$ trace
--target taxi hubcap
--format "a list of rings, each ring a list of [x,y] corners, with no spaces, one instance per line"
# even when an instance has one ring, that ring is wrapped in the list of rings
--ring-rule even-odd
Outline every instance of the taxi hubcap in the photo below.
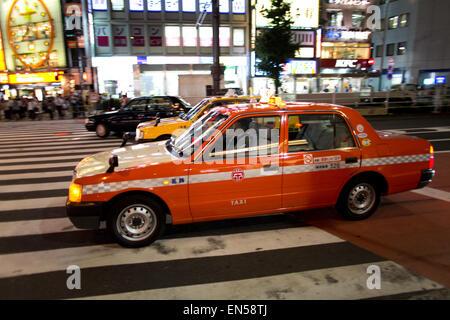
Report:
[[[105,135],[106,130],[104,126],[102,125],[98,125],[97,128],[97,133],[100,137],[101,136]]]
[[[373,206],[375,202],[375,189],[369,184],[363,183],[357,185],[353,188],[349,194],[348,201],[348,205],[351,212],[357,214],[364,214],[368,212]]]
[[[156,227],[156,216],[153,210],[146,206],[147,205],[137,204],[128,207],[122,210],[118,216],[117,223],[117,229],[121,235],[123,237],[128,240],[133,241],[143,240],[152,234]]]

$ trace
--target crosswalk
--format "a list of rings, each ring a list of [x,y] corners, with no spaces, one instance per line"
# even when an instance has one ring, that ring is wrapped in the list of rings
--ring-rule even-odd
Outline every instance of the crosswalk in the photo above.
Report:
[[[112,136],[107,139],[100,139],[85,130],[82,123],[70,120],[58,121],[22,122],[0,122],[0,299],[266,299],[359,299],[387,297],[398,295],[430,292],[442,289],[441,285],[409,270],[396,263],[362,249],[327,232],[302,222],[300,215],[274,215],[170,227],[162,239],[147,247],[138,249],[126,249],[115,244],[105,231],[80,230],[73,227],[65,214],[64,205],[74,166],[85,156],[120,146],[120,139]],[[73,264],[81,268],[81,289],[68,290],[66,283],[68,276],[66,269]],[[380,269],[381,289],[370,289],[367,284],[369,278],[368,267],[375,265]]]

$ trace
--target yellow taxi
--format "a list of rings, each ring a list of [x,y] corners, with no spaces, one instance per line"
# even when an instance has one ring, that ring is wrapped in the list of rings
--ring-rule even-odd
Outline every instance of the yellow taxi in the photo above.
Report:
[[[358,220],[367,218],[373,214],[379,205],[381,196],[420,188],[431,182],[435,173],[433,148],[427,140],[375,130],[355,109],[327,104],[277,102],[275,103],[250,103],[217,107],[201,117],[179,136],[166,141],[140,144],[102,152],[84,159],[76,166],[66,205],[68,217],[76,227],[84,229],[97,228],[103,220],[116,241],[125,246],[138,247],[149,244],[162,234],[166,223],[177,224],[288,212],[333,206],[347,219]]]
[[[207,113],[212,108],[220,106],[236,104],[241,103],[258,102],[260,98],[258,97],[242,96],[236,96],[232,97],[210,97],[202,100],[188,112],[176,117],[169,118],[140,123],[136,130],[136,141],[140,142],[144,142],[162,140],[166,140],[170,138],[172,134],[177,136],[203,115]]]

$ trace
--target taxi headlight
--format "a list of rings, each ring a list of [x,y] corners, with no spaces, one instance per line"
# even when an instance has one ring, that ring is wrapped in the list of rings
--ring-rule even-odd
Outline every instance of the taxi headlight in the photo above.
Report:
[[[144,135],[144,132],[138,129],[136,129],[136,131],[135,140],[138,141],[141,139],[143,139]]]
[[[77,183],[73,183],[70,185],[69,192],[69,201],[72,202],[81,202],[82,192],[82,185],[76,184]]]

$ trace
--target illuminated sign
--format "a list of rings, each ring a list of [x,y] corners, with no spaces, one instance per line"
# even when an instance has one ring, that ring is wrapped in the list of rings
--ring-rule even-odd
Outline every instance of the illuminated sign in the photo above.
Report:
[[[317,71],[317,62],[314,60],[288,60],[283,71],[284,74],[315,74]]]
[[[245,14],[246,10],[245,6],[246,2],[246,0],[233,0],[232,3],[232,12],[236,14]]]
[[[371,32],[367,31],[351,31],[331,30],[327,30],[325,36],[328,40],[350,41],[366,41],[369,39]]]
[[[369,65],[369,59],[321,59],[320,63],[322,68],[353,68],[351,69],[358,68],[367,68]]]
[[[62,72],[38,72],[40,73],[36,73],[14,74],[10,74],[9,77],[9,83],[12,84],[36,83],[38,83],[59,82],[61,80],[56,78],[62,74]]]
[[[161,0],[147,0],[147,10],[153,12],[160,12],[161,10]]]
[[[165,0],[165,11],[168,12],[178,12],[179,10],[179,1],[177,0]]]
[[[7,70],[14,71],[53,67],[66,67],[66,62],[64,36],[64,27],[61,5],[59,0],[36,0],[32,1],[24,0],[8,0],[0,2],[0,15],[1,27],[5,36],[3,44]]]
[[[314,46],[315,42],[315,31],[292,30],[292,42],[296,43],[302,46]]]
[[[3,48],[2,37],[1,32],[1,28],[0,31],[0,71],[2,70],[6,70],[6,66]]]
[[[182,11],[185,12],[196,12],[196,0],[182,0]]]
[[[7,83],[9,82],[8,75],[7,73],[0,73],[0,83]]]
[[[285,1],[291,4],[291,15],[293,22],[293,27],[314,28],[318,28],[319,22],[319,0],[287,0]],[[265,9],[269,9],[271,5],[271,0],[258,0],[255,5],[256,19],[256,27],[262,27],[269,26],[270,20],[266,19],[261,12]]]
[[[435,78],[435,83],[438,84],[445,84],[447,81],[447,77],[445,76],[440,76]]]
[[[297,58],[314,58],[314,47],[301,47],[296,51],[295,56]]]
[[[369,5],[372,3],[368,0],[328,0],[329,5],[330,4],[343,5],[360,6]]]

